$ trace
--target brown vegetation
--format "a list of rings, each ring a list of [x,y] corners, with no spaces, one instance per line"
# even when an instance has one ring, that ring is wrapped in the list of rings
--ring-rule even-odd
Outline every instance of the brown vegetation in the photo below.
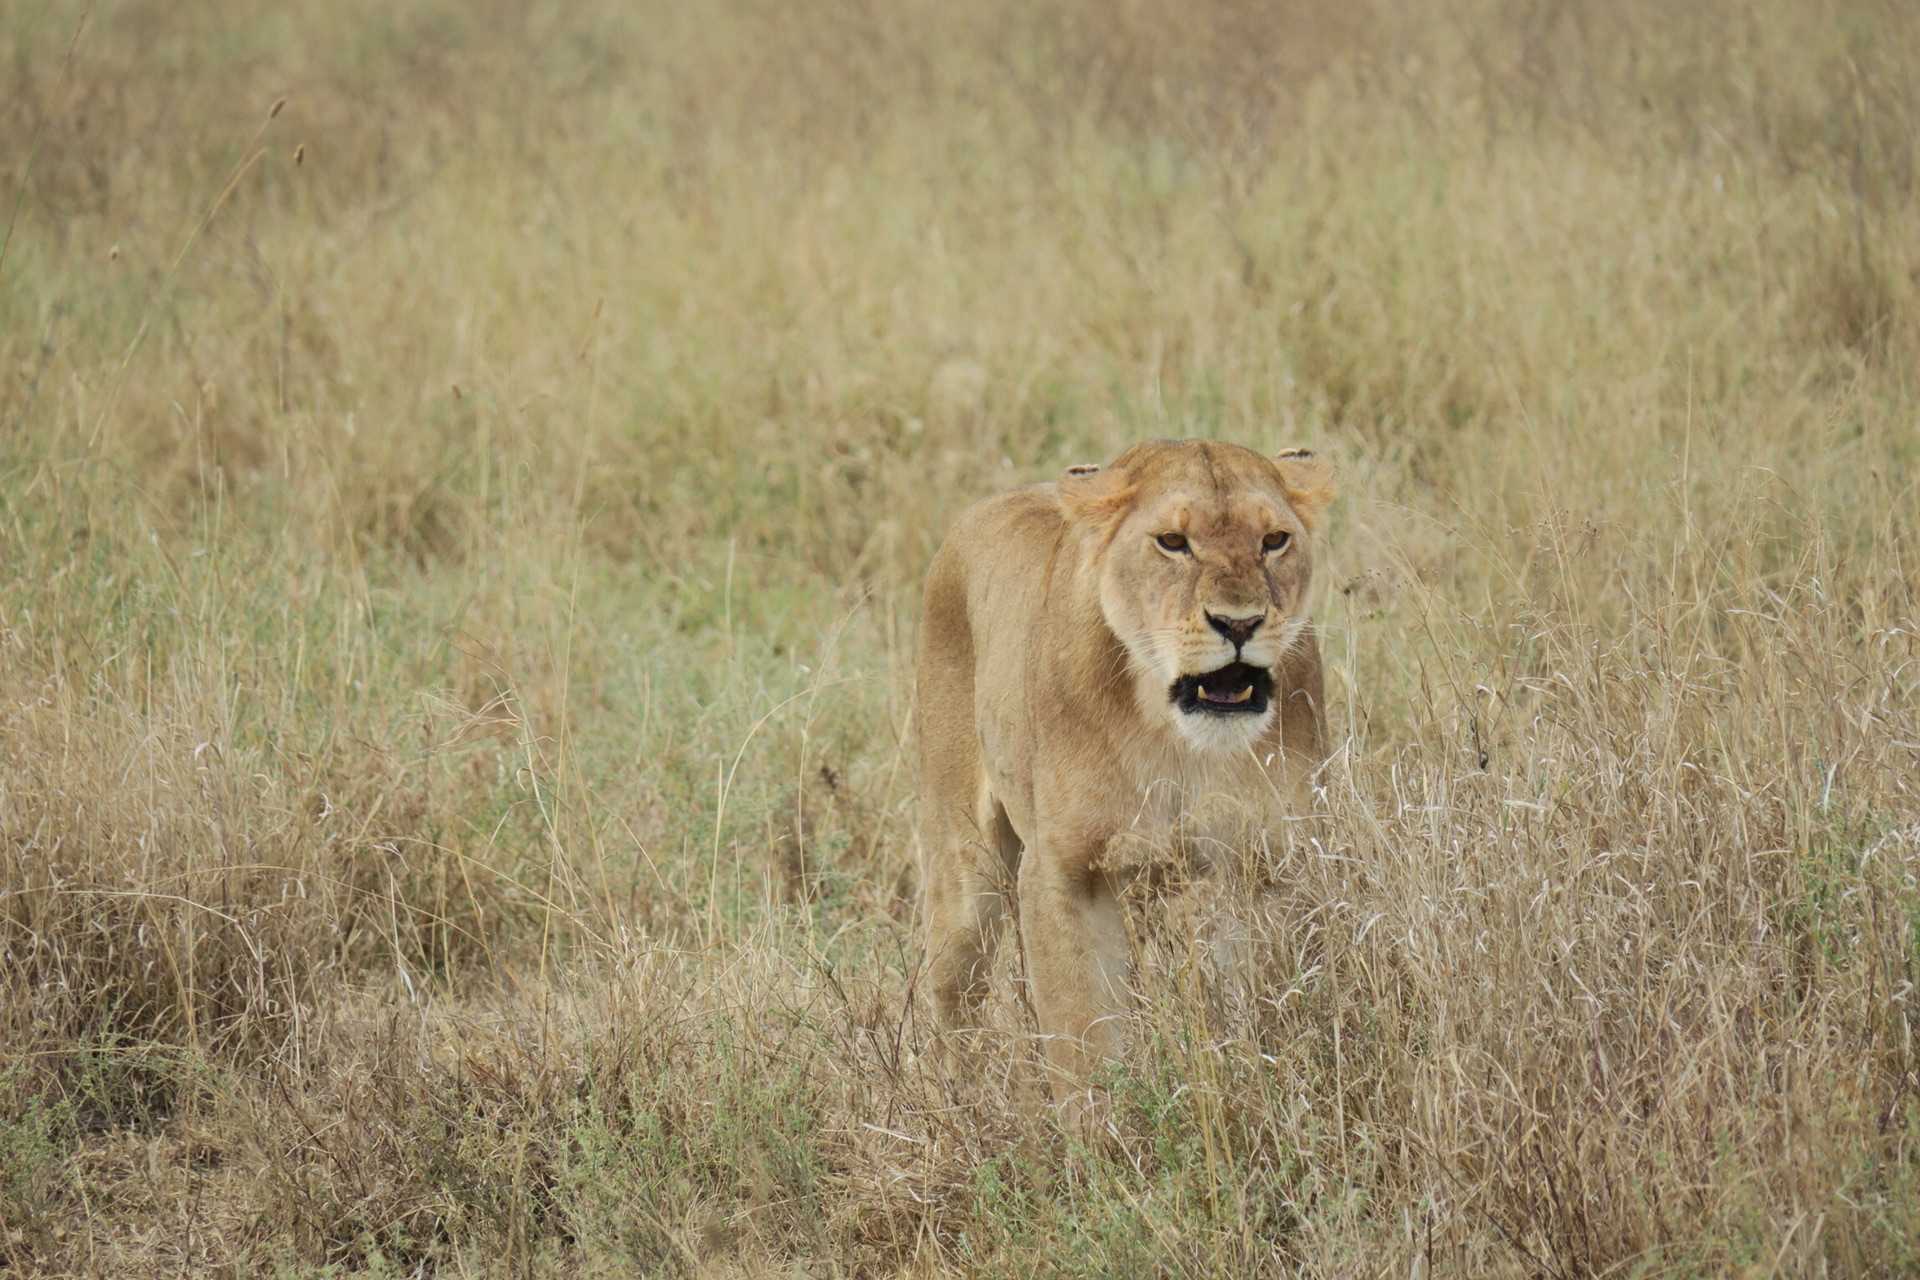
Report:
[[[0,1269],[42,1273],[415,1274],[1899,1275],[1920,1269],[1920,1071],[1911,1037],[1920,964],[1920,434],[1920,25],[1897,3],[1773,3],[998,4],[137,3],[83,7],[28,5],[0,29],[0,191],[11,219],[0,275]],[[919,576],[952,515],[977,496],[1159,433],[1315,446],[1341,466],[1319,608],[1338,751],[1307,814],[1254,858],[1270,878],[1248,999],[1221,990],[1176,901],[1140,904],[1137,1000],[1109,1147],[1088,1151],[1053,1124],[1010,985],[987,1079],[951,1080],[926,1051],[906,744]]]

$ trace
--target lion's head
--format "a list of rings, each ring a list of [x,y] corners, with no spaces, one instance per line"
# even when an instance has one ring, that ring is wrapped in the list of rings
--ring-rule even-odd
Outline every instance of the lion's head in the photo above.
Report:
[[[1059,479],[1060,506],[1081,532],[1106,622],[1124,647],[1143,711],[1168,717],[1188,745],[1205,752],[1244,750],[1272,724],[1276,672],[1309,623],[1306,614],[1317,520],[1334,494],[1331,464],[1305,450],[1286,450],[1272,459],[1238,445],[1192,440],[1147,442],[1130,448],[1108,467],[1072,466]]]

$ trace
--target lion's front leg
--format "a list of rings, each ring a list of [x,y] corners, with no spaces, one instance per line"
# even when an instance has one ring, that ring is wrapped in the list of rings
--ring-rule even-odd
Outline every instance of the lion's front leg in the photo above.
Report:
[[[1120,1019],[1127,1005],[1126,974],[1129,952],[1121,906],[1110,877],[1091,868],[1093,850],[1041,843],[1030,849],[1021,867],[1018,886],[1021,932],[1031,993],[1056,1098],[1064,1108],[1074,1109],[1075,1100],[1088,1101],[1088,1078],[1101,1063],[1118,1056],[1121,1044]]]

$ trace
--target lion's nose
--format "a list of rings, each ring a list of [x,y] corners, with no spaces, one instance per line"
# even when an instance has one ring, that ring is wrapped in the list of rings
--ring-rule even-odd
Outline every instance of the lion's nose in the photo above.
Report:
[[[1208,612],[1207,617],[1208,622],[1214,629],[1237,647],[1242,645],[1249,639],[1264,620],[1264,615],[1256,615],[1248,617],[1231,617]]]

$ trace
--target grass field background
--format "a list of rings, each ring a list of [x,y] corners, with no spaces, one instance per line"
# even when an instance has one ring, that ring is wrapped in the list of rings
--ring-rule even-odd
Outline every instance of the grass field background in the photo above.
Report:
[[[1920,405],[1920,12],[1891,0],[1497,0],[1239,5],[1213,0],[623,3],[124,0],[8,6],[0,34],[0,751],[0,1269],[33,1274],[1891,1276],[1920,1270]],[[1060,1131],[1034,1074],[1018,987],[1003,979],[986,1073],[959,1080],[930,1051],[915,915],[910,677],[921,574],[944,528],[969,501],[1160,434],[1325,450],[1342,472],[1316,587],[1337,752],[1306,811],[1268,848],[1252,1000],[1226,999],[1176,901],[1140,904],[1138,1004],[1108,1141],[1089,1147]]]

